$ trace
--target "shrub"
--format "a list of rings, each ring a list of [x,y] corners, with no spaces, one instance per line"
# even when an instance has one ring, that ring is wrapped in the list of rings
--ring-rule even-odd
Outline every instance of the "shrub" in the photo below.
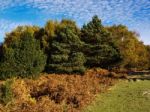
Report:
[[[13,93],[11,87],[11,86],[13,82],[12,80],[8,80],[2,85],[1,90],[0,94],[1,92],[0,97],[0,101],[5,104],[10,103],[8,102],[12,101],[13,97]]]
[[[40,48],[40,42],[35,39],[34,39],[32,34],[27,32],[24,32],[19,39],[17,39],[13,41],[7,46],[4,45],[4,50],[3,57],[0,64],[0,79],[4,79],[13,77],[17,76],[22,77],[34,77],[39,75],[39,73],[43,71],[46,63],[46,57],[43,52]]]

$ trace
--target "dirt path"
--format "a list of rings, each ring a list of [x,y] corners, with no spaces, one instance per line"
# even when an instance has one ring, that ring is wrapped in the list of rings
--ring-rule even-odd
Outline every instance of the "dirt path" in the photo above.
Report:
[[[147,74],[143,75],[128,75],[127,78],[129,80],[150,80],[150,74]]]

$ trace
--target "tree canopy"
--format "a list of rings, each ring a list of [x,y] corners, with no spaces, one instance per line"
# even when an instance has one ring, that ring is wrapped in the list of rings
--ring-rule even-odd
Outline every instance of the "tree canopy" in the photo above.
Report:
[[[56,37],[53,41],[51,45],[50,59],[49,60],[48,64],[48,68],[51,72],[68,73],[82,73],[85,71],[84,62],[85,64],[85,59],[84,54],[80,51],[80,47],[81,49],[83,43],[81,41],[79,37],[78,30],[77,32],[77,27],[74,22],[66,20],[63,20],[60,24],[56,32]]]
[[[114,64],[120,60],[121,59],[119,51],[115,45],[115,43],[112,39],[112,37],[111,35],[105,28],[102,24],[100,18],[99,20],[98,16],[94,16],[90,22],[88,24],[84,25],[82,29],[81,30],[81,40],[85,42],[85,46],[84,51],[87,61],[86,63],[88,67],[109,67],[109,66]]]
[[[40,48],[40,43],[34,37],[33,39],[33,34],[32,34],[28,32],[24,32],[20,35],[19,39],[15,40],[8,44],[10,45],[8,46],[7,47],[5,43],[3,46],[3,55],[0,64],[0,78],[2,79],[9,78],[17,76],[24,77],[34,77],[39,75],[39,73],[43,71],[46,63],[46,57],[44,53]]]
[[[32,26],[19,26],[10,32],[6,34],[4,42],[0,46],[0,78],[21,77],[31,77],[38,76],[39,73],[43,71],[45,72],[62,73],[83,73],[88,68],[96,67],[107,68],[112,68],[125,69],[129,70],[134,69],[139,70],[150,69],[150,46],[146,45],[141,41],[139,41],[139,35],[135,32],[129,30],[127,26],[122,25],[104,26],[98,16],[93,16],[92,20],[85,24],[80,28],[76,24],[76,22],[68,19],[64,19],[60,21],[54,21],[50,20],[46,23],[44,27]]]
[[[114,26],[107,27],[108,31],[112,34],[114,40],[117,44],[119,48],[119,50],[123,58],[122,62],[118,65],[122,68],[128,68],[126,69],[135,68],[143,69],[145,68],[146,70],[147,66],[148,62],[149,62],[147,55],[147,51],[144,44],[138,40],[138,36],[136,32],[130,31],[129,31],[127,27],[122,25],[117,25],[119,26],[114,25]]]

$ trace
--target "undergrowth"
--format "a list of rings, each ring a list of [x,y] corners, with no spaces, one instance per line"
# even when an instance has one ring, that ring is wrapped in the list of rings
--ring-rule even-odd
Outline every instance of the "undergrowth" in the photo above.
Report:
[[[12,90],[14,98],[13,97],[13,102],[7,106],[7,108],[6,109],[4,105],[0,108],[1,109],[13,112],[76,112],[81,111],[82,108],[90,103],[93,99],[97,93],[103,92],[108,89],[108,87],[113,85],[115,83],[115,79],[111,77],[109,77],[110,72],[106,70],[98,69],[91,69],[93,70],[88,70],[83,76],[75,74],[70,75],[64,74],[44,74],[39,78],[34,80],[30,79],[17,79],[13,82],[12,86]]]
[[[6,105],[7,103],[11,102],[13,98],[13,94],[11,86],[12,86],[13,80],[8,80],[3,84],[2,85],[0,91],[0,101],[4,104]]]

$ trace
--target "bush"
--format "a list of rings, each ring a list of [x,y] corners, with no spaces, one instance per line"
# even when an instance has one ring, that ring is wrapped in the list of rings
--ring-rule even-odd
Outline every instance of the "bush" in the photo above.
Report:
[[[12,101],[13,97],[13,93],[11,87],[11,86],[13,82],[12,80],[9,80],[7,81],[3,84],[1,88],[1,90],[0,94],[1,92],[0,97],[0,101],[5,104],[10,103],[8,102]]]
[[[13,41],[7,46],[4,45],[4,48],[3,57],[0,64],[0,79],[4,79],[13,77],[17,76],[22,77],[35,77],[39,75],[39,73],[43,71],[46,63],[46,57],[43,52],[40,48],[40,42],[35,39],[34,39],[32,34],[27,32],[24,32],[19,39],[17,39]]]

